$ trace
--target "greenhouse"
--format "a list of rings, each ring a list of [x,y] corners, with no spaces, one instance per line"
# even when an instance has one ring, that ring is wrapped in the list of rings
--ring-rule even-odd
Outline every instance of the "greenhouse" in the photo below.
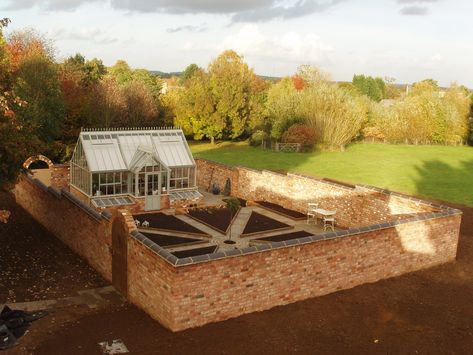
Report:
[[[200,195],[196,185],[196,165],[182,130],[178,129],[155,129],[111,130],[81,130],[70,164],[70,186],[89,198],[96,207],[106,207],[110,205],[129,204],[135,202],[129,197],[145,199],[145,210],[155,210],[161,208],[161,195],[169,195],[170,200],[177,199],[187,196],[191,199]]]

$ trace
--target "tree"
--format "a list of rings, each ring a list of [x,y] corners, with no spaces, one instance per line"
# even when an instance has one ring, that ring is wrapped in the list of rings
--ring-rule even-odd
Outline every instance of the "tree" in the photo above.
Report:
[[[377,102],[380,101],[386,97],[386,87],[385,83],[382,78],[374,78],[369,76],[361,75],[354,75],[352,82],[360,94],[365,95]]]
[[[61,126],[64,112],[64,104],[59,82],[57,67],[51,60],[40,53],[33,53],[23,57],[18,65],[18,69],[16,73],[16,82],[14,86],[15,92],[21,97],[29,103],[25,106],[18,107],[17,114],[20,119],[24,122],[32,125],[36,136],[46,143],[50,142],[59,136]]]
[[[244,132],[247,126],[250,115],[251,103],[250,105],[251,91],[251,87],[254,73],[237,53],[228,49],[218,56],[208,67],[208,72],[213,99],[216,105],[216,110],[215,114],[220,116],[219,120],[228,122],[227,133],[230,138],[234,139],[240,137]]]
[[[28,104],[14,92],[13,87],[14,81],[13,74],[13,67],[10,61],[11,57],[8,46],[3,34],[3,29],[9,24],[10,20],[5,18],[0,20],[0,143],[0,189],[8,188],[16,179],[21,169],[21,164],[35,149],[38,143],[35,137],[32,133],[29,125],[24,123],[16,114],[17,109]],[[8,218],[8,211],[2,211],[2,216]]]
[[[301,123],[303,122],[302,118],[298,116],[297,111],[302,93],[296,89],[291,78],[284,78],[277,83],[271,86],[268,91],[266,103],[268,118],[268,122],[266,130],[270,132],[271,137],[275,139],[280,139],[284,132],[291,126],[296,123]]]
[[[76,139],[81,127],[93,127],[97,124],[92,120],[95,116],[93,112],[96,100],[95,95],[99,83],[106,71],[105,67],[101,61],[95,58],[87,62],[82,55],[78,53],[66,59],[59,67],[59,80],[63,97],[65,109],[61,134],[61,140],[66,143],[70,142]]]
[[[123,84],[131,80],[133,75],[132,71],[130,67],[126,61],[122,60],[118,60],[112,67],[110,67],[108,71],[111,76],[114,77],[118,84]]]
[[[184,85],[196,72],[200,70],[200,69],[197,64],[189,64],[181,74],[180,77],[180,83]]]
[[[227,124],[225,117],[219,114],[216,109],[216,103],[212,91],[212,87],[209,75],[202,70],[198,70],[188,82],[185,89],[179,93],[179,97],[178,104],[175,109],[176,117],[175,123],[182,127],[187,134],[192,134],[195,140],[199,140],[205,137],[210,139],[213,145],[215,139],[223,138],[223,134]]]
[[[155,100],[152,93],[144,82],[135,79],[125,84],[122,89],[125,105],[125,109],[126,115],[123,122],[117,122],[119,126],[130,126],[135,127],[146,126],[150,126],[154,124],[157,117],[158,112]]]

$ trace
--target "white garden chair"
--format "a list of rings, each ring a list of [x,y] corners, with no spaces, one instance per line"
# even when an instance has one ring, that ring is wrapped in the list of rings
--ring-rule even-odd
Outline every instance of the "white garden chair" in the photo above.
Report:
[[[146,228],[149,227],[149,222],[145,220],[141,225],[143,225],[141,226]]]
[[[316,211],[318,207],[318,203],[308,203],[307,212],[307,224],[311,223],[310,222],[310,220],[317,222],[317,215]]]

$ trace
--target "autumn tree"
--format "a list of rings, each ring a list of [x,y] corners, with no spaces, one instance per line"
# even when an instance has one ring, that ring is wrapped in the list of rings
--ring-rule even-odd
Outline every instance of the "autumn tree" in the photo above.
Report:
[[[181,74],[179,80],[181,84],[184,84],[200,69],[198,65],[193,63],[193,64],[188,65],[185,69]]]
[[[223,137],[224,131],[227,125],[226,118],[217,112],[216,103],[213,95],[211,82],[208,74],[202,70],[199,70],[189,79],[186,85],[186,89],[179,93],[178,105],[175,108],[176,119],[175,120],[176,125],[181,126],[186,134],[192,134],[195,140],[199,140],[203,138],[209,138],[213,144],[215,139],[219,139]]]
[[[30,126],[21,120],[16,113],[19,108],[25,106],[27,103],[13,91],[14,81],[13,73],[14,69],[11,63],[11,55],[9,51],[7,43],[3,34],[3,29],[8,25],[9,20],[5,18],[0,20],[0,143],[0,189],[8,188],[16,179],[21,169],[21,164],[36,148],[38,141],[32,133]],[[6,216],[8,213],[4,211],[2,215]]]
[[[106,68],[101,61],[95,58],[91,60],[86,60],[81,54],[77,54],[66,59],[59,67],[59,80],[64,101],[65,109],[61,134],[61,140],[67,143],[75,139],[81,127],[93,127],[98,124],[92,120],[95,116],[92,111],[95,109],[95,93],[99,85],[100,81],[106,73]]]
[[[228,136],[233,139],[239,137],[244,133],[251,115],[252,80],[255,74],[253,72],[243,60],[235,51],[227,50],[218,56],[208,67],[208,72],[212,94],[216,110],[215,114],[220,116],[219,121],[223,121],[228,122],[227,131]]]

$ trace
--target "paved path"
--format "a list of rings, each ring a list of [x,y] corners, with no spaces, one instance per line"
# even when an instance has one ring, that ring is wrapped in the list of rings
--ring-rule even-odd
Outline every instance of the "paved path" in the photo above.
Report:
[[[75,305],[86,305],[90,308],[95,309],[102,308],[112,302],[125,302],[125,299],[117,292],[113,286],[106,286],[104,287],[80,291],[77,292],[77,295],[68,297],[48,300],[44,300],[25,302],[9,303],[5,305],[9,306],[12,309],[34,312],[40,310],[47,310]]]

